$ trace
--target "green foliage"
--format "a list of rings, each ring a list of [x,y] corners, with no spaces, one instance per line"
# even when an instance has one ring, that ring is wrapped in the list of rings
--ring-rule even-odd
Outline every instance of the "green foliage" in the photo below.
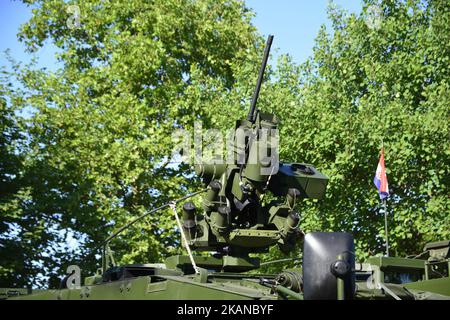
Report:
[[[79,28],[69,29],[66,0],[28,1],[34,8],[34,15],[21,29],[19,37],[32,52],[49,40],[59,48],[58,58],[62,67],[54,73],[27,66],[14,70],[24,90],[13,92],[3,80],[1,89],[2,157],[0,172],[3,192],[0,199],[1,220],[0,275],[2,286],[35,284],[39,273],[54,275],[67,265],[86,255],[109,234],[145,211],[201,187],[187,166],[169,163],[172,149],[171,133],[180,126],[191,131],[195,120],[202,119],[203,128],[230,129],[237,118],[245,117],[256,78],[263,42],[250,22],[251,13],[239,1],[187,0],[84,1],[77,4],[81,12]],[[350,231],[356,236],[358,258],[383,251],[383,217],[380,213],[378,194],[372,182],[383,138],[389,186],[392,196],[389,201],[390,241],[394,255],[418,253],[426,242],[450,237],[449,197],[450,5],[447,1],[381,0],[381,24],[371,28],[366,18],[376,1],[366,0],[362,15],[348,15],[332,5],[329,14],[334,26],[330,34],[323,26],[317,37],[313,56],[302,65],[295,65],[289,56],[280,56],[276,70],[268,70],[259,101],[260,108],[277,114],[281,121],[281,159],[311,163],[330,177],[326,200],[305,201],[298,206],[303,231]],[[180,251],[178,235],[170,211],[161,211],[125,232],[111,245],[120,263],[160,261],[166,255]],[[70,234],[80,242],[80,248],[60,247]],[[81,267],[85,270],[95,270],[95,262],[92,254]],[[23,120],[14,111],[33,109],[32,117]],[[271,260],[283,257],[273,248],[263,259]],[[277,266],[267,266],[265,271],[276,272]]]
[[[317,37],[313,56],[299,68],[291,67],[288,59],[282,57],[277,77],[281,81],[273,85],[272,91],[277,93],[278,99],[271,98],[275,103],[274,109],[283,121],[281,136],[282,159],[312,163],[330,177],[326,199],[313,206],[302,205],[300,209],[303,215],[302,226],[305,232],[322,230],[349,231],[356,237],[358,258],[365,258],[371,253],[383,253],[384,229],[377,193],[372,181],[377,164],[382,139],[384,141],[387,172],[391,196],[388,202],[391,253],[399,255],[419,253],[426,242],[447,239],[450,235],[449,165],[450,145],[449,141],[450,55],[450,3],[441,1],[381,1],[381,20],[377,28],[369,28],[366,18],[371,5],[376,5],[377,1],[365,1],[363,13],[359,16],[345,14],[332,6],[329,14],[333,24],[332,35],[322,28]]]
[[[20,255],[14,253],[21,246],[14,241],[13,237],[5,235],[12,232],[13,224],[19,219],[20,215],[18,202],[20,198],[19,191],[20,190],[19,177],[22,167],[22,157],[15,151],[21,138],[20,134],[20,130],[13,110],[7,101],[7,97],[11,96],[11,90],[6,83],[4,75],[5,71],[2,69],[2,76],[0,86],[0,127],[1,131],[0,142],[0,214],[0,239],[2,244],[0,247],[0,254],[2,257],[2,263],[0,267],[0,278],[13,278],[17,269],[19,273],[23,272],[20,260]]]
[[[254,49],[259,43],[255,28],[249,24],[250,14],[241,2],[235,1],[135,1],[125,2],[85,1],[78,3],[81,15],[79,28],[70,29],[66,22],[72,15],[67,12],[68,2],[62,1],[31,1],[34,9],[32,18],[22,26],[19,37],[32,52],[49,40],[57,46],[62,67],[54,73],[27,67],[20,68],[15,75],[26,90],[18,107],[32,109],[35,113],[28,121],[27,133],[29,137],[26,156],[35,175],[30,188],[31,204],[38,207],[44,220],[55,219],[58,230],[73,230],[81,245],[78,256],[84,256],[116,229],[145,211],[197,188],[198,184],[190,179],[187,166],[175,166],[169,163],[172,149],[171,133],[178,127],[190,125],[208,106],[195,109],[182,102],[192,86],[191,73],[198,73],[215,80],[229,88],[235,80],[232,67],[258,56]],[[137,224],[114,241],[112,248],[122,263],[135,262],[159,262],[166,254],[180,251],[179,240],[171,212],[162,211]],[[40,247],[33,252],[14,260],[38,261]],[[92,254],[81,268],[95,270]],[[79,263],[78,258],[65,256],[62,268],[71,263]],[[28,272],[20,272],[24,284]]]

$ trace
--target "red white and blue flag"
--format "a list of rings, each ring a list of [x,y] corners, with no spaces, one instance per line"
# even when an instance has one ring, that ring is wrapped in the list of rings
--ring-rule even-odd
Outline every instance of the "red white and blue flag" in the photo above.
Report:
[[[389,196],[389,191],[388,184],[385,167],[384,154],[384,148],[382,148],[381,153],[381,154],[376,172],[374,179],[374,183],[378,190],[381,201]]]

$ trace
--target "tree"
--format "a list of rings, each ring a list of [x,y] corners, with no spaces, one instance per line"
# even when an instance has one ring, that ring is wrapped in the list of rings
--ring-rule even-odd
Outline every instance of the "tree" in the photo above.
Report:
[[[348,231],[353,233],[356,240],[358,257],[362,259],[373,253],[382,253],[384,240],[383,217],[379,207],[379,200],[372,182],[378,160],[382,140],[384,141],[387,172],[392,197],[388,200],[391,254],[404,255],[420,253],[426,242],[447,239],[450,235],[449,163],[450,147],[449,136],[450,60],[450,3],[445,1],[369,1],[365,1],[361,15],[349,15],[332,5],[329,12],[333,30],[329,34],[323,26],[317,37],[313,56],[299,68],[293,67],[288,60],[282,60],[277,78],[281,80],[271,89],[280,96],[273,107],[284,121],[281,134],[282,154],[284,158],[312,163],[330,177],[326,198],[316,206],[302,206],[303,215],[302,226],[306,231],[321,230]]]
[[[67,1],[28,1],[34,9],[32,18],[22,26],[19,36],[31,52],[49,40],[60,50],[58,58],[63,67],[55,72],[26,67],[19,69],[17,76],[25,90],[21,107],[33,109],[33,116],[27,121],[29,141],[26,157],[35,174],[30,182],[32,205],[37,212],[28,219],[39,215],[44,217],[44,228],[49,228],[51,220],[58,230],[71,233],[78,241],[79,246],[72,256],[64,252],[59,270],[53,268],[51,272],[63,273],[68,264],[79,263],[79,258],[87,255],[114,230],[150,209],[195,189],[197,182],[190,179],[187,165],[172,165],[170,157],[173,145],[170,134],[179,126],[189,126],[208,106],[197,109],[181,103],[192,84],[191,75],[194,70],[219,82],[229,89],[235,81],[233,66],[256,58],[261,44],[255,29],[250,23],[250,13],[240,1],[189,0],[149,1],[138,0],[126,2],[84,1],[69,9]],[[179,238],[170,211],[162,211],[137,224],[111,244],[121,263],[159,261],[167,254],[179,250]],[[90,255],[81,268],[95,271],[94,255]],[[40,248],[21,259],[28,261],[38,260]]]
[[[15,272],[22,270],[23,264],[20,262],[24,255],[24,252],[17,252],[22,246],[14,240],[14,229],[19,229],[18,225],[14,225],[20,215],[18,212],[18,195],[20,188],[20,183],[19,183],[22,166],[22,159],[17,150],[18,145],[21,139],[20,130],[20,125],[16,120],[13,110],[8,103],[7,98],[11,95],[11,91],[3,74],[5,72],[2,68],[2,76],[0,84],[0,128],[1,132],[0,141],[0,214],[0,253],[2,257],[2,263],[0,267],[0,279],[8,278],[14,278]]]
[[[12,61],[12,70],[2,67],[2,76],[0,80],[0,119],[1,127],[0,150],[2,156],[0,160],[0,254],[1,258],[0,269],[0,286],[4,287],[41,286],[49,279],[55,280],[55,270],[64,258],[70,256],[71,250],[63,245],[66,236],[54,216],[45,214],[45,208],[55,200],[46,193],[47,181],[40,178],[46,175],[46,167],[39,164],[39,160],[28,156],[30,150],[28,142],[30,138],[25,121],[27,110],[21,108],[24,104],[24,92],[13,84],[16,75],[20,73],[21,65]]]

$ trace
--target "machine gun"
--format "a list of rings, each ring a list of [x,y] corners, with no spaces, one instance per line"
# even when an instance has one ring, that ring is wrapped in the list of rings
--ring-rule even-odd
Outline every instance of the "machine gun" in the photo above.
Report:
[[[233,161],[226,163],[201,164],[196,166],[196,172],[209,188],[202,200],[203,214],[198,214],[193,202],[186,202],[183,207],[183,230],[192,249],[203,251],[216,251],[222,256],[243,258],[248,263],[248,253],[266,252],[271,245],[278,244],[281,250],[286,253],[292,250],[302,234],[298,229],[301,214],[294,210],[295,204],[305,198],[321,199],[324,194],[329,179],[309,164],[280,162],[278,152],[278,119],[272,114],[260,112],[257,107],[257,103],[273,37],[271,34],[268,38],[249,112],[247,118],[236,122],[233,139]],[[275,199],[264,204],[263,198],[269,191]],[[249,268],[258,267],[258,262],[252,259]]]

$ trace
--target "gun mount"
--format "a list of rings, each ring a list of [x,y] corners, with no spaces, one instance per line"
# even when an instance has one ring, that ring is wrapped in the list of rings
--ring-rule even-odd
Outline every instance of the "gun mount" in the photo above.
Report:
[[[303,236],[299,229],[300,214],[294,210],[295,204],[302,199],[307,198],[321,199],[324,194],[329,179],[309,164],[280,162],[278,151],[278,119],[272,114],[260,112],[256,107],[273,36],[269,36],[267,42],[256,86],[247,119],[237,121],[234,129],[233,144],[233,158],[230,164],[218,162],[196,165],[196,172],[209,188],[202,201],[202,214],[197,214],[197,210],[192,202],[186,202],[183,207],[183,229],[192,249],[203,251],[217,251],[219,255],[246,258],[249,253],[265,252],[271,245],[278,244],[281,250],[286,253],[293,249],[297,240]],[[264,199],[265,193],[271,193],[274,199],[265,204]]]

